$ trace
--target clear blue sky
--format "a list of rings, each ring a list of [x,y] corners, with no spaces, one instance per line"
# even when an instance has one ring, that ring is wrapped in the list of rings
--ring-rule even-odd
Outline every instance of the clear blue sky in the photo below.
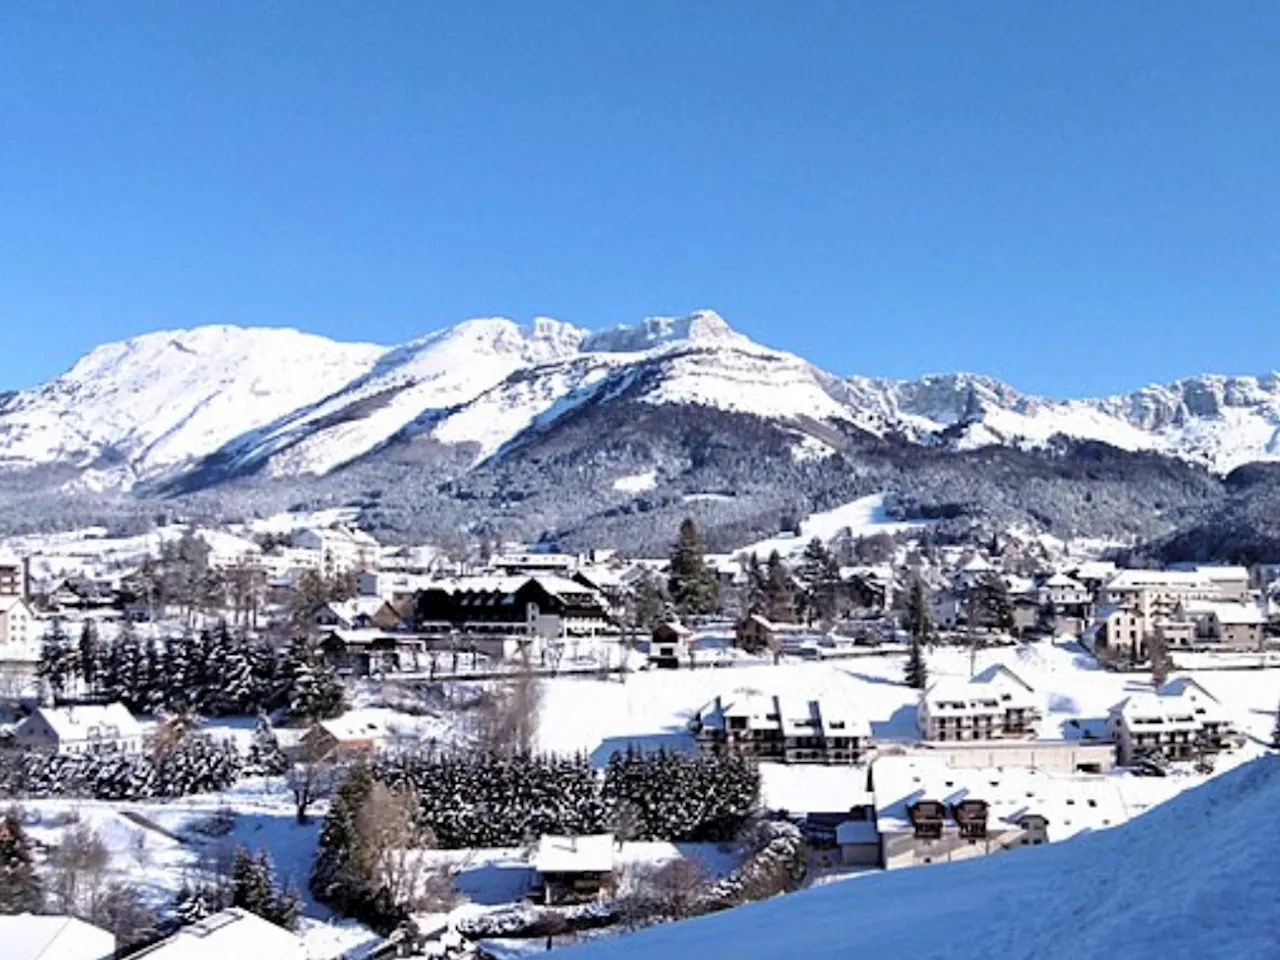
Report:
[[[756,339],[803,354],[834,372],[903,376],[958,368],[992,373],[1024,388],[1073,396],[1115,391],[1203,370],[1256,373],[1280,366],[1280,3],[1145,2],[657,2],[114,2],[0,4],[0,388],[28,385],[58,373],[91,345],[152,329],[215,322],[291,325],[333,336],[397,342],[473,315],[554,316],[593,327],[711,306]]]

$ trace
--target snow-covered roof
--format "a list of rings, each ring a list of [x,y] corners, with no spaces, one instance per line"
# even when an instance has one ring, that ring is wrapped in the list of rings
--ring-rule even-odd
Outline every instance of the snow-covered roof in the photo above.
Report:
[[[317,725],[326,732],[339,741],[378,740],[388,737],[390,732],[382,717],[369,711],[355,710],[333,719],[319,721]]]
[[[1196,571],[1166,570],[1125,569],[1120,571],[1106,583],[1106,590],[1119,591],[1168,588],[1185,589],[1202,589],[1211,587],[1211,583],[1208,577]]]
[[[1114,826],[1130,818],[1114,778],[1101,776],[1060,776],[1025,768],[952,768],[942,758],[918,757],[881,757],[874,762],[872,770],[877,823],[881,833],[912,830],[907,807],[919,800],[935,800],[950,806],[966,800],[984,800],[988,805],[988,824],[1013,829],[1023,817],[1033,813],[1048,819],[1049,838],[1056,841],[1084,831]]]
[[[1044,586],[1051,588],[1082,590],[1088,590],[1083,584],[1065,573],[1060,572],[1052,575],[1045,581]]]
[[[66,916],[21,914],[17,915],[0,915],[0,942],[5,960],[109,960],[114,956],[116,944],[113,934],[78,919]]]
[[[873,806],[875,797],[867,788],[867,773],[865,767],[848,765],[834,765],[762,763],[759,768],[761,780],[761,804],[767,810],[785,810],[793,814],[830,813],[848,813],[855,808]]]
[[[544,835],[540,838],[533,864],[536,871],[543,874],[584,872],[601,873],[612,872],[614,865],[615,839],[612,833],[578,836]]]
[[[1111,709],[1112,715],[1121,717],[1128,728],[1134,732],[1171,731],[1196,732],[1206,723],[1231,724],[1231,716],[1225,706],[1200,683],[1190,677],[1180,676],[1171,679],[1156,691],[1142,691],[1130,695]]]
[[[1267,618],[1266,613],[1262,607],[1255,603],[1205,600],[1191,600],[1184,603],[1183,608],[1186,613],[1195,616],[1211,616],[1223,625],[1263,625]]]
[[[34,715],[42,718],[58,736],[60,742],[79,742],[91,739],[120,739],[141,737],[144,731],[129,711],[120,702],[107,705],[82,705],[63,707],[39,707]]]
[[[300,937],[245,910],[233,907],[212,915],[198,922],[181,928],[174,935],[135,955],[135,960],[238,960],[242,958],[256,960],[307,960],[306,944]]]
[[[1034,689],[1004,664],[997,664],[983,670],[972,678],[945,677],[932,684],[926,691],[923,698],[930,712],[936,715],[962,715],[988,712],[993,709],[1023,708],[1028,709],[1036,707],[1038,702]]]

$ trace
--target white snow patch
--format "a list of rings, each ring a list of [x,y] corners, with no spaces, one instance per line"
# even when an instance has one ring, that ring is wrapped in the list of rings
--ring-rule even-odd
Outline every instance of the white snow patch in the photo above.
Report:
[[[613,481],[612,488],[616,491],[626,493],[638,493],[653,489],[657,482],[657,474],[655,469],[641,473],[620,477]]]
[[[799,535],[779,535],[744,547],[738,552],[755,553],[761,557],[767,557],[775,550],[784,557],[798,553],[815,537],[828,542],[847,527],[855,538],[883,533],[893,534],[922,528],[929,525],[930,521],[895,521],[889,518],[884,506],[884,494],[876,494],[855,500],[828,511],[813,514],[801,522]]]

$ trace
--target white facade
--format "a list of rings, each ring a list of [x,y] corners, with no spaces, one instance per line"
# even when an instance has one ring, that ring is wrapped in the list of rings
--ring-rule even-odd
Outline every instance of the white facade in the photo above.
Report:
[[[362,530],[341,526],[326,528],[310,528],[295,533],[292,539],[292,547],[310,551],[318,555],[321,572],[327,575],[377,568],[381,551],[381,547],[373,537]]]
[[[1127,765],[1144,753],[1156,753],[1170,760],[1188,760],[1203,752],[1217,751],[1232,746],[1237,733],[1227,708],[1200,684],[1188,677],[1172,679],[1157,691],[1133,694],[1111,709],[1107,725],[1116,741],[1119,761]]]
[[[38,644],[40,638],[37,621],[37,615],[30,605],[20,596],[0,597],[0,651],[11,646],[24,646],[30,643]]]
[[[1002,664],[986,670],[969,680],[946,678],[930,686],[921,697],[918,706],[918,723],[922,735],[926,740],[944,741],[1034,737],[1041,712],[1040,700],[1032,687]]]
[[[67,707],[41,707],[19,724],[14,733],[14,744],[20,748],[61,755],[116,752],[137,753],[143,750],[144,733],[140,725],[123,705],[117,703],[109,705],[87,705]]]

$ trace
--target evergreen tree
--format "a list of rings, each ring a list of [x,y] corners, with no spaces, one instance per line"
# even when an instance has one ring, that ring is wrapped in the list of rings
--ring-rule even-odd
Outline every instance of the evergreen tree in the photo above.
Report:
[[[912,689],[923,690],[928,686],[928,674],[921,640],[918,636],[912,635],[907,660],[905,667],[905,681]]]
[[[297,720],[312,721],[331,718],[340,715],[345,706],[343,688],[333,668],[318,656],[306,637],[298,637],[290,644],[284,659],[283,669],[285,676],[285,697],[290,717]]]
[[[935,632],[932,605],[923,581],[918,575],[913,581],[908,596],[904,620],[904,626],[911,637],[923,644],[931,644],[935,638]]]
[[[640,630],[650,630],[661,620],[669,602],[665,586],[659,576],[652,572],[645,570],[638,579],[634,588],[634,614],[633,625]]]
[[[807,622],[834,620],[838,612],[840,588],[841,584],[838,563],[819,538],[814,537],[806,547],[802,559],[799,574],[806,587],[802,596],[804,617]]]
[[[795,612],[795,590],[791,572],[776,549],[770,555],[767,561],[763,600],[765,618],[775,622],[790,622],[794,620]]]
[[[33,846],[24,829],[16,812],[10,811],[0,817],[0,914],[35,913],[42,909],[44,898],[43,886],[35,868]]]
[[[55,697],[61,696],[67,688],[69,681],[77,672],[77,660],[76,649],[72,645],[64,630],[60,619],[55,619],[50,629],[43,638],[40,658],[37,668],[37,675],[48,684]]]
[[[289,763],[268,720],[265,715],[259,717],[248,751],[245,773],[252,775],[278,776],[284,774],[289,769]]]
[[[766,579],[757,554],[752,552],[745,562],[746,591],[744,615],[760,614],[765,608],[765,589]]]
[[[82,628],[78,646],[77,662],[79,674],[83,681],[86,689],[91,692],[97,692],[100,687],[102,660],[102,651],[98,640],[95,622],[91,619],[85,621]]]
[[[1007,585],[1003,577],[997,574],[992,574],[985,578],[978,588],[977,599],[979,617],[982,624],[998,630],[1011,631],[1014,627],[1014,609]]]
[[[270,917],[274,906],[275,894],[271,860],[265,852],[251,854],[243,848],[238,848],[234,851],[231,875],[232,906],[239,907],[266,919]]]
[[[695,521],[687,516],[681,523],[677,540],[671,555],[668,583],[668,592],[680,616],[703,615],[714,612],[717,605],[719,590],[718,580],[705,564],[703,543]]]
[[[1277,750],[1280,750],[1280,707],[1278,707],[1276,713],[1276,719],[1272,737],[1272,747]]]

